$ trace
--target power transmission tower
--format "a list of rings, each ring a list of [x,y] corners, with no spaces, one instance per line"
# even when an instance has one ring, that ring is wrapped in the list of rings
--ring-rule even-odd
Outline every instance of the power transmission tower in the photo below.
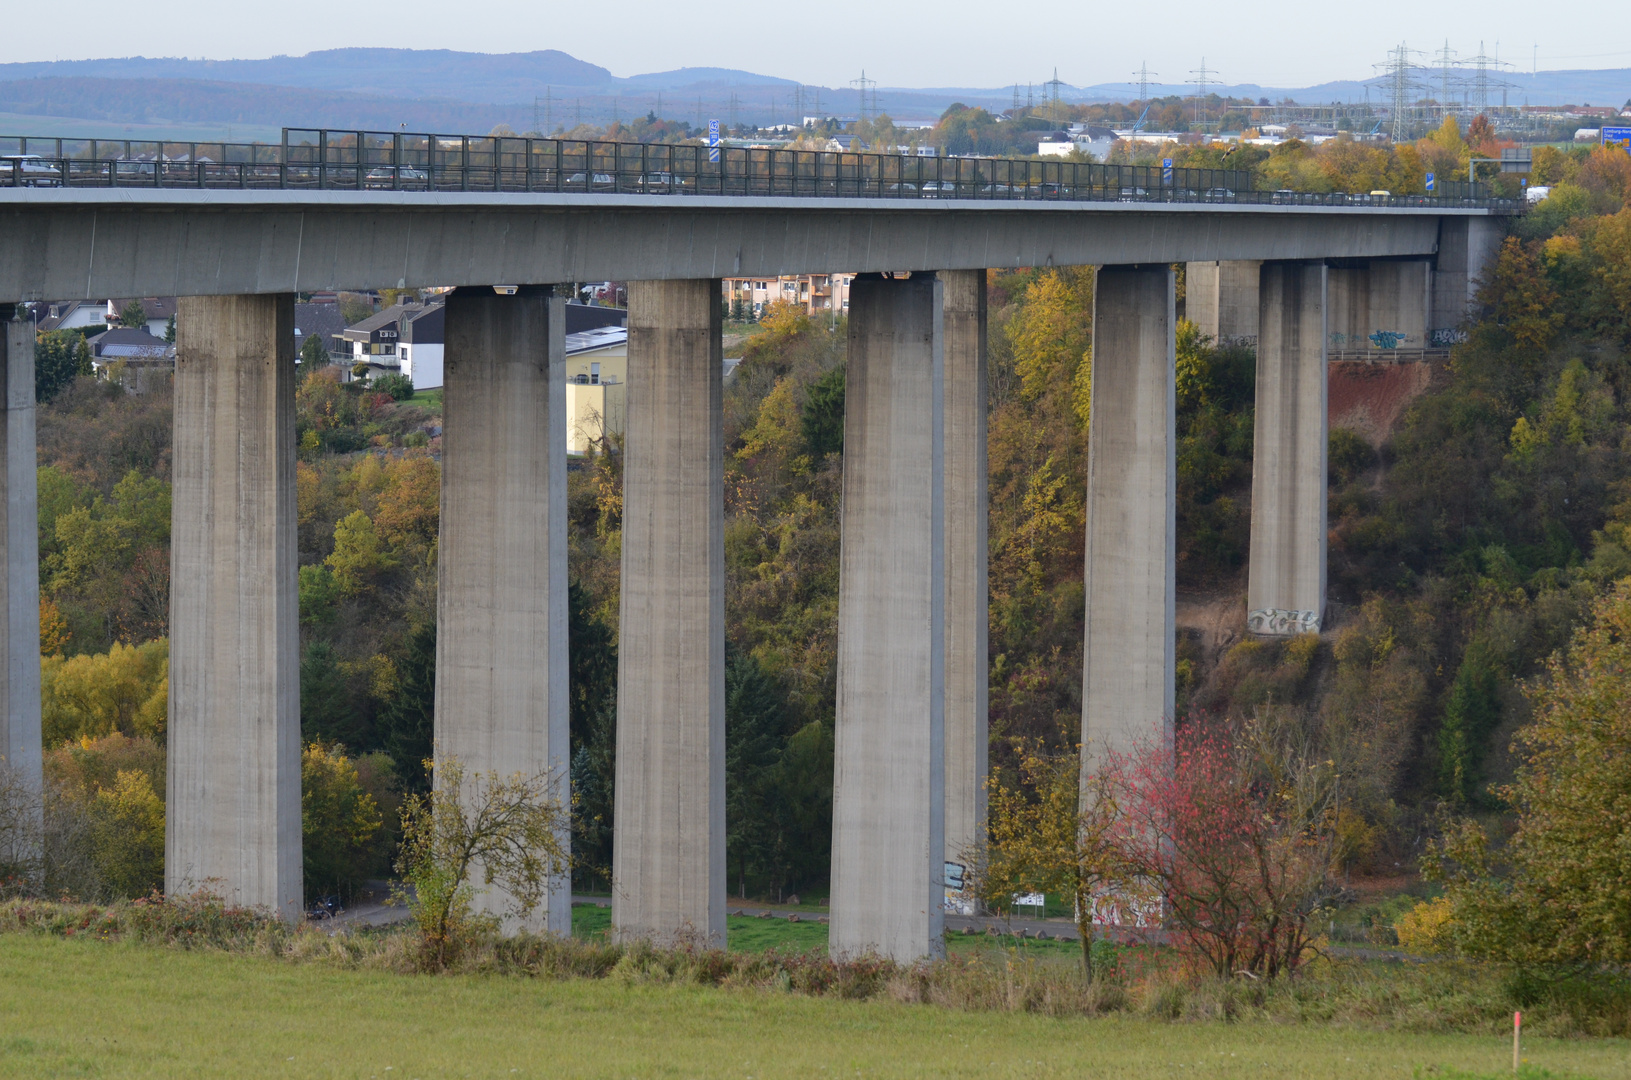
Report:
[[[867,109],[868,89],[877,87],[876,80],[868,79],[863,68],[859,78],[850,81],[850,85],[857,87],[859,92],[859,108],[858,119],[863,122],[867,119]],[[874,104],[876,99],[874,89]]]
[[[1149,77],[1160,73],[1148,71],[1147,62],[1141,62],[1141,68],[1132,74],[1138,75],[1139,102],[1147,102],[1149,98]]]
[[[728,118],[729,130],[734,132],[738,125],[738,107],[739,101],[738,96],[734,90],[730,94],[728,109]]]
[[[1455,62],[1454,58],[1456,54],[1446,38],[1444,47],[1435,54],[1439,62],[1439,103],[1441,116],[1448,116],[1454,108],[1453,103],[1454,98],[1452,87],[1457,77],[1454,73]]]
[[[1208,85],[1217,83],[1221,80],[1211,78],[1219,73],[1207,69],[1204,58],[1199,69],[1190,71],[1196,77],[1186,81],[1197,86],[1196,103],[1196,111],[1195,115],[1197,126],[1204,126],[1205,120],[1205,103]]]
[[[1499,77],[1500,68],[1512,66],[1499,60],[1497,47],[1497,56],[1486,55],[1484,43],[1480,42],[1479,54],[1468,61],[1473,70],[1470,82],[1470,92],[1469,107],[1477,112],[1485,112],[1489,110],[1491,89],[1499,89],[1504,93],[1511,85]]]
[[[1021,104],[1019,90],[1019,84],[1016,82],[1013,86],[1011,113],[1014,118],[1018,118],[1020,114]]]
[[[1049,122],[1057,125],[1060,121],[1060,88],[1064,85],[1058,77],[1057,68],[1055,68],[1052,79],[1046,85],[1049,91]]]
[[[1418,86],[1411,62],[1412,51],[1402,41],[1399,46],[1390,51],[1388,61],[1374,66],[1382,69],[1390,97],[1391,139],[1396,143],[1403,142],[1409,135],[1409,115],[1412,91]]]

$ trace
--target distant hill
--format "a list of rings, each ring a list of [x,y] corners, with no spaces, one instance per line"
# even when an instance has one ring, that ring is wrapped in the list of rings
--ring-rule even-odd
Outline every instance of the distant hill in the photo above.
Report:
[[[486,132],[504,122],[520,131],[530,116],[530,108],[380,97],[322,90],[202,80],[66,77],[0,81],[0,113],[101,121],[108,123],[108,137],[115,137],[121,125],[197,124],[203,122],[236,125],[355,128],[393,130],[406,123],[408,130],[423,132]]]
[[[444,132],[486,132],[499,124],[548,131],[661,110],[665,116],[700,124],[711,118],[783,123],[811,114],[855,115],[861,107],[855,89],[801,86],[790,80],[736,69],[697,67],[623,77],[557,50],[502,54],[350,47],[258,60],[203,60],[143,57],[0,64],[0,114],[116,125],[119,131],[139,125],[188,124],[266,128],[330,126]],[[1616,105],[1631,98],[1631,69],[1506,74],[1506,102]],[[1013,88],[881,88],[869,103],[900,121],[931,122],[954,102],[1000,110],[1012,102]],[[1366,84],[1351,80],[1294,88],[1239,84],[1216,87],[1229,96],[1307,103],[1366,101]],[[1062,88],[1067,101],[1129,100],[1134,87],[1120,82]],[[1193,86],[1152,85],[1152,95],[1190,94]],[[1385,94],[1372,85],[1368,100],[1381,104]]]

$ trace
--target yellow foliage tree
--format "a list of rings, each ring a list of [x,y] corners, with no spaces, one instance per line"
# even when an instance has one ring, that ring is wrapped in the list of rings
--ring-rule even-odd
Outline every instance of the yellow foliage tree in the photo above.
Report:
[[[45,657],[41,660],[43,733],[47,746],[115,733],[164,740],[168,687],[168,640],[162,639],[137,646],[115,643],[107,654]]]
[[[1020,383],[1021,398],[1032,402],[1062,383],[1071,387],[1072,410],[1085,430],[1091,398],[1091,354],[1094,277],[1091,267],[1066,270],[1049,269],[1027,285],[1023,306],[1005,328]]]
[[[90,804],[93,848],[97,864],[106,885],[120,896],[137,897],[162,887],[164,874],[165,807],[145,772],[137,770],[118,770],[112,786],[97,789]]]
[[[335,526],[334,549],[325,561],[332,571],[342,593],[347,596],[355,596],[371,588],[379,575],[396,567],[397,563],[388,550],[373,520],[360,509],[348,515]]]
[[[965,861],[972,865],[975,889],[987,906],[1006,909],[1018,893],[1051,893],[1071,898],[1081,945],[1084,976],[1092,979],[1093,914],[1098,891],[1124,877],[1113,832],[1120,813],[1110,782],[1096,782],[1084,794],[1080,785],[1080,747],[1071,753],[1049,754],[1033,743],[1019,749],[1019,782],[1010,788],[995,774],[988,783],[988,843],[984,850],[965,854]]]
[[[39,603],[40,619],[40,651],[42,657],[60,654],[71,639],[71,635],[66,619],[53,601],[42,596]]]

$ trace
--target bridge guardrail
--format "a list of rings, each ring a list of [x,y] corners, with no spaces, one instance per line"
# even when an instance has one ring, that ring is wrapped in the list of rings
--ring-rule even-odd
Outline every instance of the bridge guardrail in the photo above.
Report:
[[[944,157],[763,148],[556,139],[285,129],[282,144],[186,143],[0,137],[0,186],[313,190],[535,192],[811,198],[942,199],[1473,208],[1521,212],[1521,201],[1491,198],[1482,184],[1436,196],[1258,191],[1250,172],[1025,159]]]

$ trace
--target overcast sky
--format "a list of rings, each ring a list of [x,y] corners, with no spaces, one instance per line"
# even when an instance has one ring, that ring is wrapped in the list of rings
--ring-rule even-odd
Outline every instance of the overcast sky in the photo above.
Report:
[[[885,86],[996,86],[1047,79],[1056,66],[1061,79],[1078,86],[1126,81],[1144,60],[1163,82],[1185,82],[1204,63],[1225,81],[1287,87],[1366,77],[1400,40],[1425,52],[1449,42],[1465,56],[1485,48],[1528,72],[1538,47],[1540,69],[1631,67],[1631,2],[1617,0],[1487,0],[1429,4],[1414,0],[1252,6],[1185,0],[1154,3],[994,4],[963,0],[853,4],[755,4],[740,8],[659,0],[575,3],[498,0],[449,6],[444,0],[342,5],[329,0],[284,0],[269,4],[223,3],[219,0],[161,0],[134,6],[123,0],[76,0],[68,19],[59,5],[18,0],[6,4],[0,61],[100,58],[119,55],[257,58],[353,45],[501,52],[556,48],[625,76],[686,66],[735,67],[826,86],[845,86],[863,70]]]

